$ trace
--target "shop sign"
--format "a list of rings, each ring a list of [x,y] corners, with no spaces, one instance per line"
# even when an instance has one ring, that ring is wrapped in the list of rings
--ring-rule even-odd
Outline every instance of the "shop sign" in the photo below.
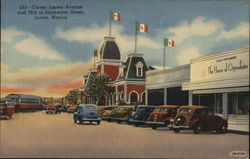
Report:
[[[224,56],[216,57],[212,59],[201,61],[192,63],[191,66],[191,81],[209,80],[220,79],[228,79],[236,77],[237,78],[247,76],[249,76],[249,53],[247,52],[242,52],[244,53],[231,54],[227,56]]]

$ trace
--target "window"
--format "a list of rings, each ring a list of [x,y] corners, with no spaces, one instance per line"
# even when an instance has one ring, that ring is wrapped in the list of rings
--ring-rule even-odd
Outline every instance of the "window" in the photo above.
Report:
[[[120,76],[123,77],[124,75],[124,68],[122,66],[120,69]]]
[[[143,76],[143,66],[144,66],[142,62],[138,62],[136,65],[136,76],[141,77]]]
[[[188,108],[183,108],[185,109],[181,109],[180,112],[183,113],[188,113],[192,111],[192,110]]]
[[[238,93],[230,93],[228,96],[228,114],[237,115],[249,115],[249,92],[240,92]]]

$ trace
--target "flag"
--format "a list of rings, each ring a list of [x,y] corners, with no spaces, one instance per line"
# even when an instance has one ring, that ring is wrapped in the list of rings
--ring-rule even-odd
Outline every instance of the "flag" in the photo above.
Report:
[[[168,47],[174,47],[174,40],[164,39],[164,45]]]
[[[98,50],[94,50],[94,56],[96,57],[98,53]]]
[[[120,13],[116,12],[110,12],[111,19],[113,20],[120,21]]]
[[[136,27],[137,31],[142,32],[148,32],[148,25],[136,22]]]

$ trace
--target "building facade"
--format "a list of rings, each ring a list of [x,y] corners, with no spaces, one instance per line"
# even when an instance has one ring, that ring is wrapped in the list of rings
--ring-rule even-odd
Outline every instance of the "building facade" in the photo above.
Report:
[[[249,67],[249,47],[245,47],[247,48],[242,48],[223,52],[211,55],[198,58],[191,60],[190,69],[190,82],[183,83],[182,88],[183,90],[187,90],[192,92],[192,97],[188,100],[192,100],[192,103],[196,105],[207,105],[213,108],[216,113],[222,116],[226,119],[228,119],[230,129],[237,130],[249,131]]]
[[[189,95],[191,95],[191,91],[183,91],[182,89],[182,85],[184,82],[188,82],[190,79],[189,74],[190,76],[190,65],[188,64],[189,65],[184,65],[166,69],[164,70],[158,70],[148,71],[146,74],[146,83],[147,101],[146,103],[150,105],[186,105],[190,104],[189,101]]]
[[[218,115],[228,120],[230,130],[249,131],[249,47],[244,48],[236,49],[192,59],[190,64],[169,68],[165,70],[149,71],[147,72],[146,81],[147,103],[150,104],[160,105],[164,104],[185,105],[202,105],[209,106]]]
[[[92,75],[96,75],[96,76],[105,74],[110,77],[110,83],[109,83],[111,87],[108,94],[103,98],[98,101],[98,104],[103,105],[108,105],[129,104],[140,104],[138,103],[145,104],[145,82],[146,72],[148,69],[143,57],[143,54],[133,53],[129,54],[124,62],[120,59],[122,59],[119,47],[117,45],[114,37],[104,37],[104,40],[100,46],[97,56],[97,65],[95,70],[89,71],[87,75],[84,75],[84,84],[82,88],[81,99],[82,97],[82,103],[94,103],[93,99],[84,91],[88,84],[88,80]]]

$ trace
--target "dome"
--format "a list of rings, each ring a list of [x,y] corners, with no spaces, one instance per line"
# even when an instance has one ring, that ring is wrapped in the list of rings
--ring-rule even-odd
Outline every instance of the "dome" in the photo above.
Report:
[[[104,41],[100,48],[99,53],[100,59],[108,59],[121,60],[121,57],[119,49],[115,41],[115,38],[113,37],[106,37],[105,36]]]

